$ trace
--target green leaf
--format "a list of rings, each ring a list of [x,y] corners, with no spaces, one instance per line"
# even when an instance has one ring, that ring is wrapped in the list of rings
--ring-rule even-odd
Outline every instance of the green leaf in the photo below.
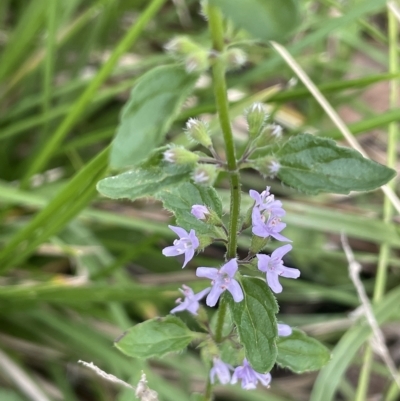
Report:
[[[245,298],[242,302],[236,303],[230,294],[226,295],[228,302],[239,336],[240,342],[244,347],[246,357],[253,368],[257,371],[262,373],[270,371],[275,363],[277,355],[276,339],[277,337],[277,324],[275,315],[278,311],[278,307],[275,299],[265,282],[259,279],[243,277],[241,281],[242,287],[245,294]]]
[[[287,185],[306,193],[315,194],[322,192],[329,192],[343,194],[347,194],[351,191],[367,191],[375,189],[386,183],[396,175],[395,171],[371,160],[365,158],[358,152],[349,148],[337,146],[333,140],[319,137],[308,134],[301,134],[295,136],[285,143],[275,154],[281,166],[278,175],[279,179]]]
[[[321,368],[331,359],[330,351],[322,344],[317,340],[308,336],[300,330],[294,329],[291,335],[287,337],[279,337],[277,341],[278,353],[277,359],[276,361],[280,366],[288,368],[297,373],[301,373],[307,371],[319,370]]]
[[[155,318],[136,325],[127,331],[122,338],[115,342],[115,346],[124,353],[133,357],[142,358],[161,357],[168,353],[180,351],[186,348],[189,343],[197,336],[191,331],[187,327],[181,320],[173,316],[168,316],[163,318]]]
[[[143,75],[131,92],[130,99],[123,109],[116,136],[112,144],[110,163],[112,167],[119,168],[135,165],[146,158],[152,150],[162,142],[165,135],[171,126],[187,96],[193,88],[198,76],[194,74],[188,75],[181,66],[173,65],[168,65],[155,68]]]
[[[162,200],[164,207],[174,213],[176,217],[176,221],[179,226],[185,228],[186,230],[193,229],[198,233],[203,234],[209,234],[213,228],[208,224],[195,218],[191,213],[191,207],[196,204],[204,205],[215,212],[220,217],[222,217],[222,206],[220,198],[214,188],[201,186],[189,182],[185,182],[178,186],[171,186],[158,193],[158,198]]]
[[[271,40],[275,40],[279,41],[288,36],[293,30],[299,22],[298,7],[296,0],[282,0],[278,1],[274,0],[210,0],[210,4],[220,7],[224,15],[233,21],[236,26],[247,31],[256,38],[267,41]]]
[[[162,190],[170,187],[174,187],[183,181],[190,179],[190,174],[194,165],[179,165],[162,161],[162,151],[168,148],[164,147],[156,150],[150,158],[140,165],[127,172],[111,177],[106,178],[98,182],[97,186],[97,190],[103,195],[113,199],[127,198],[131,200],[146,196],[153,196]]]

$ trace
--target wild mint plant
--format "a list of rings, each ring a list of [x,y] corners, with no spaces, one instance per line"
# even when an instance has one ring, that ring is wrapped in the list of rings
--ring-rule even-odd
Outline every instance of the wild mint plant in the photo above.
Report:
[[[196,255],[215,243],[224,244],[226,256],[212,266],[197,267],[196,272],[201,290],[197,293],[185,284],[180,291],[182,295],[167,316],[148,320],[133,327],[114,345],[126,354],[138,358],[159,358],[169,353],[182,351],[191,344],[199,349],[209,372],[203,400],[213,399],[213,385],[217,382],[223,385],[239,383],[246,390],[255,389],[259,383],[267,388],[271,382],[271,370],[276,363],[297,373],[319,369],[330,360],[330,352],[324,345],[297,329],[276,321],[279,308],[275,295],[283,291],[280,280],[300,278],[300,270],[285,265],[289,259],[283,260],[296,245],[282,233],[286,229],[284,204],[275,197],[271,188],[250,188],[243,203],[252,199],[252,206],[246,210],[242,206],[242,192],[241,169],[251,168],[264,176],[275,177],[288,186],[310,195],[326,192],[345,194],[352,190],[367,191],[381,186],[394,176],[394,171],[363,157],[356,151],[338,146],[333,140],[304,133],[283,138],[283,130],[266,111],[263,102],[252,103],[244,112],[248,125],[247,141],[239,152],[232,132],[231,115],[227,98],[226,71],[243,63],[247,57],[234,41],[250,35],[261,41],[285,38],[298,21],[296,1],[274,2],[246,1],[246,16],[243,3],[229,0],[212,0],[203,3],[203,11],[209,26],[210,42],[207,46],[185,37],[173,38],[166,46],[167,51],[176,59],[176,63],[157,67],[145,74],[135,86],[121,116],[121,121],[112,146],[110,164],[113,169],[126,170],[120,174],[101,180],[98,184],[99,193],[114,199],[127,198],[131,200],[151,196],[159,200],[174,215],[175,224],[168,227],[178,236],[161,252],[167,257],[177,257],[177,269],[183,257],[183,268],[196,265]],[[217,116],[210,124],[195,116],[189,119],[184,130],[189,141],[164,145],[165,138],[185,100],[193,91],[199,75],[206,73],[211,69]],[[222,171],[228,175],[230,184],[230,203],[224,206],[214,182]],[[239,236],[252,237],[247,256],[241,259],[237,253]],[[198,321],[198,331],[189,328],[179,316],[188,312]],[[224,153],[215,145],[220,137],[223,141]],[[250,25],[248,14],[254,17]]]

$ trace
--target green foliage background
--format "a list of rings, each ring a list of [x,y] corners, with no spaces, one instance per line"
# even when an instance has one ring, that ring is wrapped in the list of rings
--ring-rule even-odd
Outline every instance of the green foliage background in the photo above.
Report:
[[[22,382],[32,381],[43,400],[134,400],[134,395],[95,376],[77,363],[79,359],[94,363],[105,370],[135,385],[144,369],[151,387],[159,392],[161,400],[187,401],[191,392],[201,392],[207,374],[195,349],[149,363],[123,355],[112,345],[115,338],[132,325],[169,312],[178,296],[177,287],[182,284],[203,288],[194,275],[196,265],[210,266],[222,260],[224,249],[214,246],[182,272],[178,261],[163,257],[160,250],[175,237],[167,227],[170,217],[157,201],[114,202],[99,195],[95,184],[107,174],[110,144],[129,93],[143,74],[154,67],[174,61],[162,48],[176,34],[185,34],[207,44],[206,26],[196,1],[173,2],[125,0],[102,0],[98,1],[4,0],[0,1],[0,271],[0,400],[34,400],[32,392],[24,392]],[[310,196],[293,191],[276,181],[264,180],[248,171],[243,174],[243,191],[270,186],[287,210],[285,234],[294,240],[290,265],[303,271],[300,280],[284,280],[284,292],[278,296],[281,320],[309,333],[333,349],[333,359],[321,373],[296,376],[279,367],[272,372],[274,379],[271,389],[245,393],[236,387],[217,387],[217,395],[220,400],[322,401],[334,399],[353,400],[362,357],[359,349],[368,341],[368,328],[357,324],[348,314],[360,304],[347,272],[347,263],[338,238],[343,230],[349,237],[357,259],[364,267],[363,282],[368,293],[373,294],[379,246],[390,246],[387,294],[374,308],[379,322],[393,324],[393,344],[399,343],[400,297],[400,232],[396,221],[382,221],[383,196],[379,191],[348,196]],[[336,109],[349,108],[358,118],[348,126],[375,159],[385,165],[388,124],[399,119],[399,111],[387,108],[388,81],[399,74],[388,74],[385,2],[381,0],[301,1],[301,23],[288,47]],[[287,86],[293,74],[271,47],[242,44],[249,57],[246,67],[228,74],[232,117],[238,117],[245,107],[258,99],[279,107],[276,116],[288,135],[307,130],[329,138],[342,138],[303,85]],[[171,120],[160,128],[175,144],[187,144],[181,127],[188,118],[211,113],[211,127],[214,123],[215,104],[210,84],[195,88],[192,98],[178,110],[171,110]],[[395,401],[399,396],[384,365],[377,359],[372,363],[374,383],[369,392],[382,394],[384,400]],[[217,184],[225,214],[229,207],[226,177],[220,177]],[[239,148],[243,142],[240,118],[233,124]],[[243,251],[249,244],[249,237],[238,243]],[[370,101],[369,93],[382,100],[379,105]],[[244,196],[243,207],[249,207],[250,199]],[[280,91],[270,89],[280,82]],[[10,366],[19,372],[13,377]],[[399,346],[391,347],[393,356]]]

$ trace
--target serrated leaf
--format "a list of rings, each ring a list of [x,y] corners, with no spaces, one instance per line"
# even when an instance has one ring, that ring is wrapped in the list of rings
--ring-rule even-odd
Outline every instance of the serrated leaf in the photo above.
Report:
[[[321,343],[317,340],[308,336],[300,330],[294,329],[291,335],[287,337],[279,337],[277,341],[278,353],[277,359],[276,361],[280,366],[288,368],[297,373],[301,373],[307,371],[319,370],[328,362],[331,356],[330,351]]]
[[[178,165],[162,161],[162,152],[166,148],[160,148],[145,162],[129,171],[112,177],[108,177],[98,182],[97,186],[97,190],[103,195],[113,199],[127,198],[131,200],[146,196],[155,196],[157,193],[170,187],[174,187],[185,181],[190,179],[190,174],[193,169],[193,165]]]
[[[193,88],[198,76],[194,74],[187,74],[181,66],[173,65],[167,65],[154,68],[142,76],[131,92],[130,99],[123,109],[116,135],[113,142],[110,157],[110,163],[112,167],[117,168],[136,165],[147,157],[151,151],[161,143],[174,120],[187,96]]]
[[[124,353],[133,357],[142,358],[161,357],[168,353],[180,351],[186,348],[189,343],[194,339],[195,333],[191,332],[188,328],[179,318],[170,315],[163,318],[155,318],[136,325],[127,331],[122,338],[115,342],[115,346]]]
[[[205,234],[210,234],[212,227],[204,222],[195,218],[191,213],[191,207],[196,204],[204,205],[216,212],[220,218],[222,215],[222,206],[220,198],[214,188],[201,186],[189,182],[185,182],[178,186],[171,186],[160,192],[157,196],[163,203],[164,207],[174,213],[177,224],[187,230],[194,229],[196,233]]]
[[[241,282],[245,297],[243,301],[238,303],[234,302],[230,294],[225,294],[232,314],[233,320],[237,328],[240,341],[244,348],[246,357],[254,370],[262,373],[270,371],[275,363],[277,352],[276,342],[277,334],[277,324],[275,315],[278,311],[278,307],[275,299],[265,282],[259,279],[243,277]]]
[[[367,191],[375,189],[386,183],[396,175],[395,171],[371,160],[365,158],[358,152],[349,148],[337,146],[333,140],[319,137],[308,134],[300,134],[287,141],[275,154],[281,166],[278,173],[279,179],[287,185],[306,193],[313,194],[324,192],[347,194],[351,191]]]
[[[272,40],[281,40],[289,35],[299,22],[298,7],[296,0],[282,0],[278,1],[274,0],[209,0],[210,4],[218,6],[222,11],[225,16],[232,20],[237,27],[244,29],[256,38],[267,41]]]

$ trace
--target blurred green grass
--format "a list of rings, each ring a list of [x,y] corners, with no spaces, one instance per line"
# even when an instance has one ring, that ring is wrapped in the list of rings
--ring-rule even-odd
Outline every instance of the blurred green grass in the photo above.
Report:
[[[77,364],[78,359],[94,362],[104,370],[135,384],[144,368],[151,385],[164,400],[189,400],[191,391],[201,391],[206,374],[195,349],[151,363],[128,359],[112,347],[112,340],[130,326],[149,317],[166,314],[172,308],[179,284],[202,285],[194,279],[195,263],[207,265],[219,262],[224,250],[214,246],[182,272],[177,261],[164,258],[160,251],[172,238],[167,226],[169,217],[156,202],[114,202],[98,197],[94,185],[107,171],[108,147],[129,91],[139,77],[154,66],[172,61],[163,51],[163,45],[176,34],[187,34],[206,40],[206,26],[196,1],[166,2],[149,23],[142,19],[151,2],[132,0],[69,1],[3,0],[0,4],[0,236],[0,350],[51,400],[133,400],[135,395],[106,383]],[[387,288],[393,291],[376,306],[381,319],[398,321],[399,256],[400,232],[397,222],[382,222],[382,195],[377,192],[344,197],[324,195],[312,198],[294,192],[274,181],[268,182],[246,172],[243,190],[268,186],[282,199],[288,212],[286,221],[295,244],[291,263],[303,271],[300,280],[284,283],[285,291],[279,296],[282,320],[308,330],[347,358],[338,357],[331,368],[319,377],[311,399],[322,401],[327,382],[336,399],[353,400],[358,375],[341,376],[342,371],[358,372],[360,354],[348,352],[353,341],[364,342],[356,334],[361,330],[347,314],[359,305],[356,293],[347,276],[347,263],[340,246],[339,235],[342,230],[349,236],[357,258],[363,264],[365,288],[372,293],[380,244],[393,246]],[[349,126],[376,159],[384,163],[387,125],[398,120],[398,110],[387,109],[387,83],[394,75],[387,73],[387,39],[384,0],[349,0],[345,4],[331,0],[303,1],[303,22],[289,48],[337,110],[350,110],[358,117]],[[282,89],[268,100],[279,107],[278,116],[288,135],[305,129],[339,139],[338,133],[305,88],[286,86],[293,74],[268,47],[242,45],[250,58],[245,68],[228,75],[229,88],[239,90],[244,98],[232,102],[232,114],[238,117],[245,105],[265,96],[268,88],[280,82]],[[295,401],[308,400],[316,374],[297,376],[276,368],[270,391],[244,392],[234,388],[217,388],[218,399]],[[181,144],[183,122],[189,117],[216,112],[210,85],[195,90],[193,100],[176,120],[168,137]],[[35,399],[8,371],[4,364],[0,364],[1,401]],[[384,382],[373,391],[385,393],[388,374],[385,367],[376,360],[373,373]],[[218,189],[227,205],[227,182],[221,176]],[[368,90],[383,100],[378,105],[369,101]],[[240,146],[240,121],[233,126]],[[187,7],[191,20],[183,18],[182,7]],[[250,239],[242,238],[239,246],[244,250]],[[141,28],[136,21],[147,22]]]

